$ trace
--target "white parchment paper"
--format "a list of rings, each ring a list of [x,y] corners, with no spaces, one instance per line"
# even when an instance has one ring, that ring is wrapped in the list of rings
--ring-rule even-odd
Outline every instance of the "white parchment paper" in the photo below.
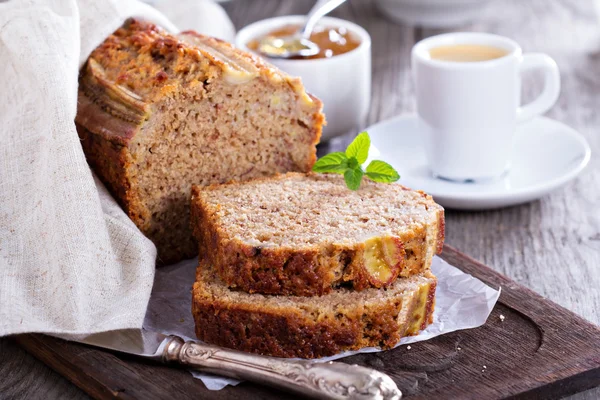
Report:
[[[459,270],[438,257],[435,257],[431,267],[432,271],[438,278],[436,293],[436,305],[434,313],[433,323],[418,335],[403,338],[396,346],[427,340],[436,336],[458,330],[474,328],[484,324],[492,310],[500,294],[500,290],[493,289],[474,277]],[[191,313],[191,288],[195,277],[196,259],[184,261],[174,265],[157,269],[153,288],[144,324],[145,328],[169,334],[175,334],[188,339],[195,338],[194,323]],[[209,390],[219,390],[228,385],[236,385],[240,381],[191,371],[195,377],[201,379]],[[345,352],[329,357],[319,359],[314,362],[328,361],[357,354],[383,351],[378,348],[364,348],[358,351]]]

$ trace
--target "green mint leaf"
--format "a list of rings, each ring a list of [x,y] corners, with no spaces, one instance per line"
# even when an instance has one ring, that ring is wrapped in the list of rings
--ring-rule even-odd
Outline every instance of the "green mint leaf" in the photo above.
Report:
[[[314,172],[325,173],[323,172],[344,173],[348,168],[348,160],[345,153],[341,152],[335,152],[326,155],[318,159],[314,165],[312,169]]]
[[[400,179],[400,176],[396,170],[389,164],[383,161],[378,160],[374,160],[368,165],[366,169],[366,173],[367,177],[376,182],[389,183],[394,182]]]
[[[367,160],[370,146],[370,138],[367,132],[362,132],[353,140],[347,148],[345,153],[348,158],[354,157],[357,159],[358,163],[362,165]]]
[[[360,186],[364,172],[363,172],[362,168],[358,167],[353,169],[347,169],[344,174],[344,177],[347,187],[352,190],[358,190]]]

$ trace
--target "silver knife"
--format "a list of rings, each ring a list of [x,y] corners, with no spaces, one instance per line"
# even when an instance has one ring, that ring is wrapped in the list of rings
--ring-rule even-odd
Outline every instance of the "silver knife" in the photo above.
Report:
[[[314,362],[268,357],[237,351],[193,341],[186,341],[177,336],[163,334],[143,329],[127,329],[94,334],[84,338],[81,342],[90,345],[143,357],[165,363],[173,363],[196,369],[200,371],[254,382],[294,392],[306,396],[324,399],[348,399],[399,400],[403,395],[388,375],[369,368],[337,362]]]

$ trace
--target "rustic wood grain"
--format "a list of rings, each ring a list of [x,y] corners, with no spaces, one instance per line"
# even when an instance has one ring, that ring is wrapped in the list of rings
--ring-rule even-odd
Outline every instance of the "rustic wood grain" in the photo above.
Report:
[[[435,398],[486,399],[511,397],[525,399],[540,398],[551,399],[592,387],[600,384],[600,328],[590,323],[452,248],[446,245],[442,258],[494,287],[502,287],[501,297],[484,327],[451,333],[431,340],[375,354],[360,354],[341,361],[374,367],[389,374],[396,382],[407,398]],[[293,398],[289,395],[248,383],[215,392],[208,391],[200,381],[194,379],[185,371],[144,362],[132,357],[120,356],[92,348],[41,335],[22,335],[14,338],[19,344],[97,399],[121,398],[126,399],[191,399],[199,397],[210,399],[243,398],[252,399],[268,399]]]
[[[566,123],[584,134],[591,145],[593,154],[590,165],[581,177],[564,189],[533,203],[501,210],[473,213],[447,211],[447,242],[513,279],[595,323],[600,324],[600,224],[600,161],[595,155],[600,152],[600,69],[600,28],[596,0],[497,0],[479,16],[478,21],[459,29],[497,33],[509,36],[521,43],[525,51],[543,51],[555,58],[559,65],[563,82],[562,93],[558,103],[550,112],[550,116]],[[373,92],[368,124],[400,114],[414,111],[413,91],[408,69],[410,48],[417,39],[440,32],[392,24],[374,9],[370,0],[351,0],[332,15],[358,22],[369,31],[373,39]],[[0,398],[86,399],[85,394],[19,348],[9,339],[0,339]],[[225,5],[237,28],[267,16],[305,13],[313,2],[309,0],[236,0]],[[343,147],[352,137],[335,139],[329,146],[321,146],[320,153]],[[600,399],[600,387],[572,397],[577,400]],[[525,85],[524,98],[530,98],[539,87],[534,79],[531,86]]]

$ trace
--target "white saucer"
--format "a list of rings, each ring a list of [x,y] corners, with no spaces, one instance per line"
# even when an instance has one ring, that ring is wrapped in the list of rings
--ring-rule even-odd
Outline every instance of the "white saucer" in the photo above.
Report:
[[[416,115],[396,117],[374,125],[367,129],[371,138],[372,146],[369,158],[376,158],[386,161],[394,166],[401,176],[399,183],[412,188],[422,190],[432,195],[436,201],[446,208],[472,210],[499,208],[532,201],[564,185],[578,175],[589,162],[591,153],[589,145],[582,135],[566,125],[545,117],[539,117],[518,127],[515,137],[511,168],[506,175],[492,182],[480,183],[458,183],[434,178],[429,171],[417,126]]]

